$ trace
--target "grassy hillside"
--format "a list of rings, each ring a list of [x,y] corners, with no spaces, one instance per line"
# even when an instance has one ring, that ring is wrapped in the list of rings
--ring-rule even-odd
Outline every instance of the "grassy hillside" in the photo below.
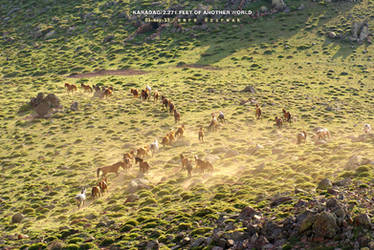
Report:
[[[177,4],[186,9],[197,8],[198,2],[161,1],[157,4],[150,1],[47,1],[0,1],[0,22],[2,27],[0,41],[0,107],[0,141],[1,188],[0,193],[0,247],[39,249],[60,244],[70,249],[92,249],[103,247],[114,249],[142,249],[153,240],[159,242],[162,249],[187,249],[198,239],[210,236],[221,215],[234,216],[248,205],[272,217],[274,221],[281,221],[291,215],[291,209],[299,199],[311,199],[316,195],[334,196],[316,191],[317,184],[324,178],[339,180],[345,177],[353,178],[354,187],[360,186],[368,199],[373,198],[370,189],[373,182],[374,138],[371,134],[362,136],[364,123],[373,123],[374,98],[373,45],[352,43],[329,39],[325,34],[330,31],[342,34],[349,31],[352,21],[368,18],[371,31],[373,26],[374,1],[328,3],[304,1],[288,1],[291,11],[254,19],[242,17],[240,24],[219,23],[203,25],[183,24],[184,32],[175,34],[168,26],[157,40],[145,40],[151,33],[140,34],[130,41],[125,41],[136,29],[128,15],[131,9],[168,8]],[[78,210],[74,198],[83,185],[89,188],[97,184],[96,168],[121,161],[123,153],[151,143],[156,138],[160,141],[167,132],[178,127],[174,122],[174,117],[162,109],[161,104],[132,98],[130,88],[144,88],[146,84],[172,100],[181,114],[181,119],[186,128],[185,136],[172,146],[162,147],[156,155],[147,159],[151,166],[150,174],[146,174],[147,188],[129,193],[128,184],[139,175],[137,164],[127,173],[122,170],[119,176],[109,175],[109,192],[94,201],[89,194],[87,204]],[[23,112],[20,108],[39,92],[56,93],[65,108],[51,118],[31,120],[27,118],[31,111]],[[192,160],[194,155],[211,160],[215,169],[214,174],[202,174],[195,171],[190,179],[180,168],[179,156],[182,152]],[[105,99],[94,98],[81,90],[70,95],[64,88],[65,82],[73,84],[98,84],[115,87],[113,96]],[[304,129],[310,136],[316,127],[327,127],[333,136],[325,144],[317,145],[308,136],[306,144],[296,145],[296,133]],[[208,126],[211,112],[224,111],[227,121],[217,132],[207,132],[205,144],[198,141],[199,126]],[[109,75],[79,78],[68,77],[73,74],[104,70],[132,69],[144,70],[144,75]],[[295,115],[295,122],[278,130],[274,125],[274,117],[280,115],[283,107]],[[277,207],[268,207],[275,196],[294,195],[295,188],[306,191],[295,196],[291,203]],[[372,212],[357,199],[351,213]],[[213,9],[225,9],[225,1],[212,1],[206,5]],[[259,1],[249,4],[244,8],[255,10],[270,3]],[[262,106],[263,118],[256,121],[254,102]],[[25,216],[21,223],[12,223],[12,215],[20,212]],[[282,245],[291,248],[301,239],[296,238]],[[79,111],[71,111],[69,107],[76,100],[79,104]],[[196,245],[196,249],[211,248],[216,244]],[[255,93],[241,91],[248,86],[254,86]],[[237,225],[235,230],[243,231],[244,225]],[[345,202],[351,202],[354,196],[347,196]],[[210,65],[195,68],[189,65]],[[302,2],[306,8],[297,10]],[[343,245],[336,239],[336,247]],[[325,246],[317,242],[315,246]]]

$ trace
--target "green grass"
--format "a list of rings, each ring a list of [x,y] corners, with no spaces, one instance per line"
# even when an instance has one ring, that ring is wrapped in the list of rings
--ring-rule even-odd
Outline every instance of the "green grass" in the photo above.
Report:
[[[190,23],[183,26],[190,30],[176,35],[165,29],[159,40],[144,42],[145,35],[139,35],[132,41],[122,43],[136,29],[126,18],[118,17],[120,12],[142,7],[149,8],[152,1],[124,1],[113,7],[106,1],[70,1],[53,4],[49,1],[24,1],[17,4],[1,1],[0,18],[4,18],[17,7],[16,14],[11,14],[0,40],[0,71],[2,90],[0,94],[0,132],[1,200],[0,236],[26,234],[32,239],[51,238],[47,243],[29,244],[29,249],[38,249],[60,238],[66,247],[71,249],[100,247],[117,245],[121,248],[136,248],[139,243],[156,238],[167,247],[175,246],[180,232],[195,238],[211,233],[219,213],[237,214],[245,206],[250,205],[260,209],[269,206],[268,197],[280,193],[292,192],[296,186],[312,192],[320,179],[347,176],[368,182],[373,175],[373,167],[364,165],[352,170],[344,167],[352,155],[359,155],[373,160],[373,136],[359,142],[352,142],[349,136],[362,135],[362,124],[373,122],[373,100],[372,44],[354,45],[344,42],[334,42],[322,35],[327,31],[346,32],[350,26],[345,17],[369,14],[373,9],[373,3],[341,3],[322,5],[305,1],[305,10],[278,14],[256,20],[242,18],[242,24],[208,24],[208,31],[192,30]],[[173,147],[162,147],[159,153],[147,159],[152,167],[147,177],[151,189],[138,191],[139,200],[125,203],[128,196],[127,185],[137,174],[137,166],[128,173],[122,171],[119,176],[109,175],[109,193],[94,201],[89,198],[86,206],[79,211],[76,207],[74,198],[82,186],[92,187],[97,183],[96,168],[119,161],[124,153],[162,138],[169,131],[176,128],[173,117],[162,110],[159,103],[143,102],[130,96],[130,88],[144,88],[147,84],[173,100],[181,115],[186,128],[185,137]],[[64,111],[49,119],[26,120],[31,111],[26,103],[39,92],[55,93],[61,100],[63,106],[69,108],[72,102],[79,101],[79,111]],[[193,155],[210,158],[216,171],[211,176],[194,172],[192,178],[187,178],[187,173],[180,171],[180,152],[193,159]],[[67,94],[63,87],[65,83],[112,85],[115,89],[113,97],[106,99],[96,99],[80,90],[73,94]],[[319,126],[326,127],[332,132],[332,138],[326,145],[315,145],[309,138],[305,145],[295,145],[296,133],[302,129],[312,135],[312,129]],[[206,143],[199,143],[197,135],[200,126],[208,126],[211,112],[222,110],[228,122],[216,133],[206,133]],[[88,78],[67,78],[70,74],[96,71],[101,69],[114,70],[127,68],[149,71],[141,75],[111,75]],[[282,107],[288,109],[298,120],[278,131],[273,126],[273,118],[281,114]],[[263,105],[263,118],[257,121],[254,116],[254,105],[239,105],[250,97]],[[27,240],[13,240],[7,237],[0,247],[26,245]],[[11,224],[11,216],[20,211],[26,216],[20,224]],[[239,92],[250,84],[257,90],[255,94]],[[257,2],[245,8],[255,9],[266,3]],[[254,153],[250,153],[257,143],[265,147]],[[278,218],[283,218],[289,214],[275,209]],[[108,35],[115,35],[111,43],[103,41]],[[46,40],[45,34],[55,29],[55,34]],[[196,2],[187,2],[185,8],[193,8]],[[231,150],[238,152],[234,157],[225,155]],[[290,6],[297,7],[299,1],[288,1]],[[162,1],[162,6],[168,6],[175,1]],[[80,242],[91,237],[95,240],[89,243]],[[223,8],[223,2],[218,1],[216,8]],[[191,64],[210,66],[206,67],[190,67]],[[361,184],[361,189],[367,189],[369,184]]]

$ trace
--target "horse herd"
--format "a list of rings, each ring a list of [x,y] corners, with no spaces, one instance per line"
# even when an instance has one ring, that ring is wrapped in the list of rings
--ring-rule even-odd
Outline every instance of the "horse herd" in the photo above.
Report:
[[[151,168],[150,164],[146,161],[146,157],[153,157],[155,153],[159,151],[159,144],[156,138],[153,143],[131,150],[123,155],[122,161],[103,167],[97,168],[96,173],[98,180],[98,184],[91,189],[91,197],[94,199],[100,197],[108,188],[107,174],[114,173],[118,176],[120,167],[127,172],[132,168],[133,164],[139,164],[139,174],[143,176],[148,173]],[[147,85],[144,89],[140,90],[132,88],[130,92],[134,98],[139,98],[145,101],[150,100],[152,95],[154,103],[160,99],[163,109],[174,114],[175,123],[180,122],[180,114],[177,110],[175,104],[169,99],[162,95],[160,96],[157,90],[153,90]],[[169,131],[161,140],[162,147],[172,146],[174,142],[184,137],[185,125],[181,124],[176,130]],[[207,129],[214,132],[227,121],[223,113],[224,112],[220,111],[211,113],[211,119]],[[202,173],[210,173],[214,171],[212,163],[207,160],[200,159],[196,154],[194,157],[195,169]],[[285,123],[292,123],[295,119],[288,110],[282,109],[282,116],[276,116],[274,120],[277,128],[281,129]],[[113,87],[106,87],[92,86],[81,84],[81,88],[86,92],[100,91],[107,94],[103,95],[107,97],[113,95]],[[180,153],[181,170],[186,170],[189,178],[192,176],[193,164],[193,160]],[[312,138],[317,141],[320,140],[326,140],[332,136],[327,128],[318,128]],[[306,143],[307,135],[306,131],[301,131],[296,134],[296,144]],[[86,198],[85,187],[76,197],[78,204],[78,208],[81,208]],[[205,143],[205,138],[204,127],[200,126],[198,133],[198,138],[200,142]],[[255,119],[261,119],[263,115],[260,105],[256,104],[255,109]],[[65,86],[68,92],[78,91],[75,85],[66,83]],[[364,124],[364,132],[368,134],[371,130],[370,124]]]

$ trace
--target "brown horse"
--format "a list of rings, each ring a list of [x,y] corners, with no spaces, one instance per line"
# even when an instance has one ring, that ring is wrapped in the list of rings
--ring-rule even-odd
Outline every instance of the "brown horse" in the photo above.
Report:
[[[106,88],[103,93],[103,96],[106,97],[112,96],[113,94],[112,90],[110,88]]]
[[[118,162],[111,165],[103,167],[97,169],[97,176],[99,179],[100,173],[101,171],[104,178],[108,173],[113,172],[111,173],[116,173],[117,177],[119,173],[118,172],[120,167],[123,167],[123,162]]]
[[[278,119],[277,115],[275,118],[275,122],[277,127],[280,128],[283,126],[283,120],[279,117]]]
[[[262,114],[261,108],[260,108],[258,104],[256,104],[256,111],[255,115],[257,119],[260,119]]]
[[[100,186],[101,193],[103,193],[108,190],[108,186],[107,177],[104,177],[98,184],[99,188]]]
[[[284,120],[288,122],[291,122],[291,116],[290,112],[289,112],[284,109],[282,109]]]
[[[178,123],[180,121],[181,117],[179,112],[175,109],[174,108],[174,113],[175,123]]]
[[[137,98],[139,95],[139,93],[137,89],[131,89],[130,91],[133,95],[133,96]]]
[[[182,154],[180,154],[180,157],[182,166],[182,170],[186,169],[188,173],[188,176],[191,177],[192,173],[192,162]]]
[[[77,87],[75,85],[71,84],[65,83],[65,88],[67,88],[67,92],[69,92],[67,93],[77,91]]]
[[[213,166],[209,161],[205,161],[200,159],[195,155],[195,161],[196,165],[200,170],[203,174],[205,171],[209,172],[213,172]]]
[[[138,157],[135,158],[135,163],[139,163],[139,171],[143,174],[147,173],[149,171],[150,167],[150,165],[146,162],[144,162],[144,160]]]
[[[85,91],[83,92],[87,92],[92,93],[93,91],[93,89],[88,85],[83,84],[85,83],[81,83],[81,88]]]
[[[175,137],[183,137],[184,131],[184,124],[182,124],[181,127],[179,127],[175,133]]]
[[[155,90],[153,94],[154,102],[156,102],[159,98],[159,94],[157,90]]]
[[[100,196],[101,195],[100,188],[99,186],[96,186],[92,187],[92,189],[91,194],[93,198],[96,198]]]
[[[203,127],[200,127],[199,134],[198,132],[199,141],[204,142],[204,136],[205,136]]]

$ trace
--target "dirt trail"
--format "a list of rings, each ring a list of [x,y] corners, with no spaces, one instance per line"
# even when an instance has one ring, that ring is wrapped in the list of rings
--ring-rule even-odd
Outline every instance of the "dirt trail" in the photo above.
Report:
[[[103,70],[91,72],[74,74],[67,76],[67,78],[85,78],[101,76],[120,75],[124,76],[131,75],[140,75],[149,73],[149,71],[138,70],[132,69],[125,69],[121,70]]]

